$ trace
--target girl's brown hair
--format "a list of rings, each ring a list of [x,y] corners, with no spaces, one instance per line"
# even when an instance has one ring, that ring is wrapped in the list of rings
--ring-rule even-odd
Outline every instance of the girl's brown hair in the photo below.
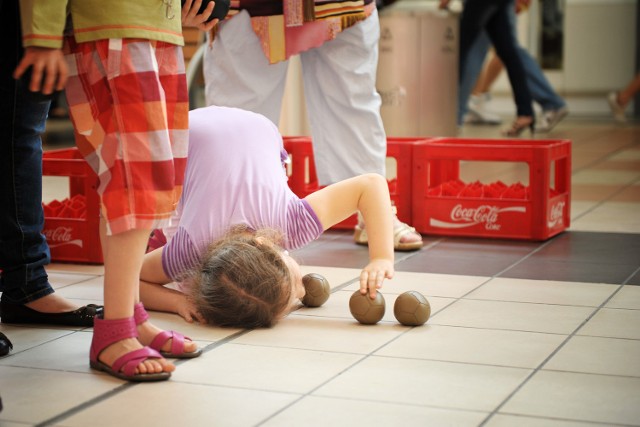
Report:
[[[211,244],[202,259],[201,264],[189,279],[194,283],[191,287],[191,296],[197,309],[209,324],[228,327],[252,328],[273,326],[289,306],[292,296],[292,278],[290,272],[281,255],[281,249],[275,244],[282,240],[282,236],[274,231],[266,230],[255,233],[249,231],[244,227],[235,227],[223,238]]]

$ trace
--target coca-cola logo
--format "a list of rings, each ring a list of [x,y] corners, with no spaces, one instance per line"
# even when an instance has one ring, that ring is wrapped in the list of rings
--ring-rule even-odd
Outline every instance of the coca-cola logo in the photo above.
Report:
[[[564,221],[564,208],[567,202],[561,201],[552,206],[550,210],[548,222],[548,228],[554,227],[559,225],[563,225]]]
[[[73,239],[73,228],[71,227],[59,226],[55,228],[43,230],[43,233],[51,249],[64,245],[70,245],[77,246],[81,248],[83,247],[83,243],[81,239]]]
[[[433,218],[430,219],[430,225],[434,227],[443,228],[464,228],[473,226],[479,224],[484,224],[485,229],[493,231],[498,231],[502,228],[499,222],[500,214],[504,212],[515,212],[526,213],[526,206],[515,206],[503,208],[492,205],[483,205],[476,207],[466,207],[461,204],[454,206],[449,215],[451,222],[443,221]]]
[[[483,205],[476,208],[464,208],[460,203],[452,209],[450,217],[454,222],[465,221],[463,222],[484,223],[487,229],[499,229],[500,225],[496,223],[498,219],[499,208],[495,206]]]
[[[70,227],[59,226],[59,227],[52,229],[47,229],[43,231],[43,233],[48,241],[53,243],[66,242],[70,241],[72,237],[72,228]]]

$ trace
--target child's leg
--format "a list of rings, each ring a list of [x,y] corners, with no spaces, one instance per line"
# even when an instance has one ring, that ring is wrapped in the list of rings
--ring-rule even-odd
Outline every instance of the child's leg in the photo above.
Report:
[[[72,53],[69,57],[72,73],[67,93],[78,147],[100,178],[99,190],[106,225],[103,229],[105,268],[105,319],[133,319],[133,307],[139,298],[138,291],[140,269],[150,229],[166,225],[177,201],[181,187],[187,136],[186,125],[188,117],[186,108],[178,114],[176,105],[168,106],[158,73],[159,68],[155,56],[155,43],[144,40],[105,40],[77,45],[70,41]],[[98,361],[113,367],[113,361],[129,350],[143,348],[139,341],[131,337],[112,344],[97,354]],[[138,372],[171,372],[175,367],[160,357],[136,364]],[[183,100],[188,103],[185,82],[182,94],[174,90],[171,95],[174,105]],[[181,161],[174,161],[174,154],[181,157]]]
[[[166,111],[166,128],[168,132],[174,162],[176,187],[179,192],[182,187],[184,172],[186,166],[187,138],[187,123],[189,106],[182,50],[179,46],[162,43],[157,43],[154,48],[155,58],[157,65],[159,82],[163,92]],[[152,341],[163,331],[148,321],[144,321],[138,325],[139,341],[145,345],[151,345]],[[187,358],[196,353],[197,345],[189,340],[185,340],[181,350]],[[153,347],[161,352],[172,353],[173,338],[165,340],[160,348]],[[135,298],[136,303],[140,302],[139,292]]]
[[[105,274],[104,283],[104,319],[121,319],[133,317],[133,308],[137,295],[137,285],[145,246],[148,238],[149,230],[141,229],[136,229],[109,236],[102,236],[105,250],[104,257]],[[135,338],[129,338],[117,342],[108,347],[100,353],[99,360],[110,366],[123,354],[142,348],[144,346]],[[176,367],[164,359],[147,359],[138,365],[138,372],[147,373],[172,372]]]

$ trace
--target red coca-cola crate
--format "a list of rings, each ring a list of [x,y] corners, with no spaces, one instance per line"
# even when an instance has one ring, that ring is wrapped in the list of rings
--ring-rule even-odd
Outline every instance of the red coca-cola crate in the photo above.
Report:
[[[69,198],[62,201],[55,200],[44,205],[45,213],[45,222],[43,232],[49,245],[52,261],[61,262],[94,263],[98,264],[103,262],[99,233],[99,197],[96,191],[98,183],[97,177],[82,157],[76,148],[47,151],[43,156],[43,176],[69,177]]]
[[[537,240],[545,240],[565,230],[570,224],[571,154],[571,142],[567,140],[532,140],[435,138],[415,146],[413,164],[414,169],[412,213],[413,225],[421,233],[450,236],[463,236]],[[526,164],[528,184],[517,183],[509,185],[499,182],[463,182],[460,177],[462,161],[467,168],[472,162],[509,162]]]
[[[398,218],[404,222],[411,223],[412,165],[412,149],[415,144],[426,139],[402,137],[404,138],[391,137],[387,138],[387,157],[395,159],[396,176],[388,179],[391,201],[396,206]],[[290,156],[291,162],[288,169],[289,181],[289,186],[295,194],[302,198],[322,187],[318,183],[314,161],[312,142],[310,137],[284,137],[284,147]],[[333,229],[353,229],[357,223],[356,214],[335,225]]]

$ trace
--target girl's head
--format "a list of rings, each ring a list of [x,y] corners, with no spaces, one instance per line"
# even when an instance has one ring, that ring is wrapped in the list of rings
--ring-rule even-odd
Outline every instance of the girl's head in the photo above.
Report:
[[[304,289],[298,264],[284,251],[275,244],[281,240],[281,236],[272,231],[263,231],[256,233],[250,233],[244,228],[236,228],[222,239],[212,244],[208,249],[199,268],[193,277],[192,296],[196,307],[208,323],[223,326],[249,328],[270,327],[289,311],[293,303],[304,295]]]

